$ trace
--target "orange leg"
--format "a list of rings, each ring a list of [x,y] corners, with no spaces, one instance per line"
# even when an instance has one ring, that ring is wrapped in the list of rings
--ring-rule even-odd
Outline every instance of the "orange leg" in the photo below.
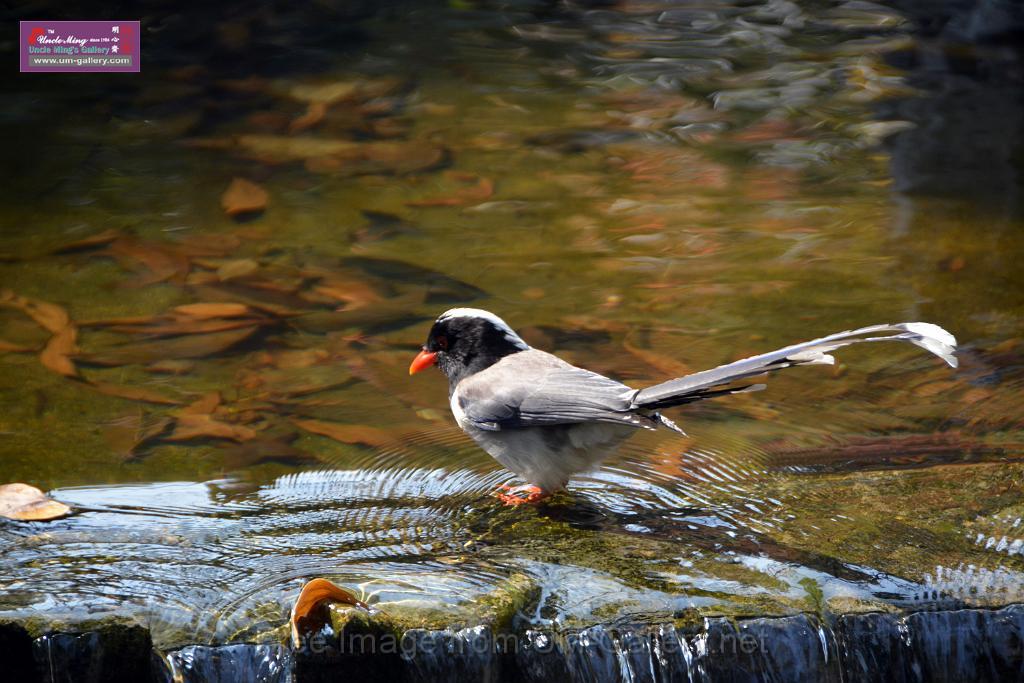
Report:
[[[495,495],[506,505],[513,506],[536,503],[550,496],[550,494],[537,486],[531,485],[524,485],[511,488],[508,484],[504,484],[495,491]]]

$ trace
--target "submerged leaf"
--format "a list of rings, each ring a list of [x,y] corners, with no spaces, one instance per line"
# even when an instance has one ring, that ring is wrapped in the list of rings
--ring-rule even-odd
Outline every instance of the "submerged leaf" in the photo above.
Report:
[[[73,324],[67,311],[61,306],[47,302],[20,296],[9,290],[1,290],[0,295],[0,305],[21,310],[43,328],[53,334],[40,354],[40,361],[47,368],[65,376],[77,377],[78,373],[69,355],[77,353],[77,327]]]
[[[196,364],[193,361],[168,359],[155,362],[148,365],[145,369],[150,372],[154,373],[178,375],[189,373],[194,369]]]
[[[70,356],[77,352],[77,327],[69,324],[50,338],[40,355],[40,362],[47,368],[62,375],[69,377],[78,377],[78,372]]]
[[[259,271],[259,264],[255,261],[251,259],[236,259],[222,264],[217,268],[216,273],[220,281],[226,282],[233,279],[244,278]]]
[[[219,391],[214,391],[205,395],[196,401],[181,409],[180,414],[203,415],[210,415],[222,404],[222,398]]]
[[[459,189],[448,195],[438,196],[405,202],[407,206],[422,207],[459,206],[467,204],[483,202],[491,197],[494,191],[494,186],[492,181],[486,177],[463,173],[447,172],[444,177],[460,185]]]
[[[342,443],[380,447],[394,440],[392,436],[383,430],[365,425],[358,425],[342,424],[310,419],[293,419],[292,422],[297,426],[311,433],[327,437]]]
[[[221,205],[224,211],[230,216],[238,216],[246,214],[252,214],[264,211],[267,207],[269,195],[263,187],[246,179],[235,177],[221,197]]]
[[[69,243],[63,245],[53,250],[51,253],[56,254],[66,254],[105,246],[122,236],[122,233],[113,229],[109,229],[85,238]]]
[[[105,439],[112,449],[127,460],[136,457],[140,449],[163,434],[172,423],[171,418],[163,416],[155,417],[148,417],[141,414],[132,414],[106,425],[103,431]]]
[[[302,647],[303,636],[319,631],[329,620],[327,605],[331,603],[340,603],[354,606],[366,610],[370,608],[351,592],[334,584],[326,579],[316,578],[305,584],[292,608],[290,620],[293,647]]]
[[[221,353],[249,337],[259,328],[254,325],[235,330],[205,334],[188,335],[133,343],[108,348],[96,353],[78,355],[77,361],[95,365],[112,366],[135,364],[144,364],[171,359],[199,358]]]
[[[71,509],[66,505],[48,497],[38,488],[22,483],[13,483],[0,486],[0,516],[21,521],[43,521],[55,519],[70,514]]]
[[[141,387],[134,387],[121,385],[100,381],[86,381],[86,385],[104,394],[127,399],[163,405],[180,405],[181,402],[152,390]]]
[[[293,134],[301,132],[311,128],[322,122],[327,112],[327,105],[323,102],[311,102],[308,107],[306,112],[289,123],[288,131]]]
[[[651,350],[637,347],[628,342],[624,342],[623,347],[628,352],[665,375],[671,377],[681,377],[694,371],[688,366],[684,363],[678,360]]]
[[[308,169],[315,172],[338,173],[354,175],[378,173],[409,174],[435,167],[446,161],[447,151],[442,147],[429,143],[414,141],[357,141],[306,136],[243,135],[227,139],[190,140],[188,144],[194,147],[231,150],[240,156],[269,164],[305,163]]]
[[[291,465],[298,465],[317,462],[317,457],[300,450],[291,445],[290,441],[295,435],[291,434],[289,438],[280,437],[272,438],[262,437],[243,443],[232,445],[224,449],[224,466],[231,469],[237,469],[267,462],[276,462]]]
[[[257,431],[243,425],[231,424],[215,420],[208,415],[186,413],[179,416],[171,433],[164,438],[168,441],[185,441],[203,438],[210,438],[225,439],[242,442],[257,437]]]
[[[37,347],[35,347],[17,344],[6,340],[0,339],[0,353],[13,353],[32,352],[37,350]]]
[[[216,318],[203,320],[186,318],[164,322],[155,319],[151,325],[113,325],[107,328],[109,331],[127,334],[140,334],[150,337],[166,337],[182,335],[193,335],[234,330],[256,324],[262,324],[269,321],[265,319],[242,318],[228,319],[220,319]]]
[[[0,306],[3,306],[20,309],[42,327],[55,335],[70,324],[70,318],[67,312],[63,307],[47,302],[20,296],[9,290],[0,290]]]
[[[198,303],[182,305],[174,307],[174,312],[196,319],[203,320],[213,318],[228,318],[245,316],[254,312],[247,306],[239,303],[221,302],[214,303]]]
[[[171,247],[126,237],[122,237],[109,244],[104,252],[115,258],[124,268],[137,272],[137,277],[124,285],[139,287],[170,280],[182,284],[190,269],[190,264],[188,258]]]

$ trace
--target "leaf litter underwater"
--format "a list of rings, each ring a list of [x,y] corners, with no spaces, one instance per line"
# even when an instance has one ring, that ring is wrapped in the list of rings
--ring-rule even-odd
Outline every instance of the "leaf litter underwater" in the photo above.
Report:
[[[1002,236],[1006,261],[968,243],[982,216],[917,199],[917,222],[891,233],[886,170],[871,135],[870,104],[911,91],[878,55],[907,36],[884,29],[867,39],[836,16],[816,16],[820,41],[781,36],[785,19],[723,12],[701,32],[678,8],[666,15],[595,13],[551,23],[495,12],[508,26],[452,29],[457,70],[393,27],[423,68],[414,79],[379,74],[383,63],[335,63],[331,72],[251,79],[176,73],[184,94],[177,104],[139,85],[121,119],[84,112],[53,139],[80,168],[60,184],[30,187],[47,202],[32,215],[33,234],[12,234],[0,261],[0,361],[4,370],[3,463],[11,481],[33,481],[74,513],[49,523],[0,525],[0,614],[70,623],[108,615],[149,624],[158,646],[280,637],[301,584],[320,575],[414,624],[474,623],[495,595],[525,581],[538,589],[517,617],[531,624],[585,624],[618,619],[669,620],[686,614],[734,616],[999,605],[1024,599],[1024,546],[1020,537],[1024,365],[1012,279],[1022,231]],[[862,323],[917,318],[941,322],[967,341],[956,374],[901,348],[849,352],[834,369],[810,368],[771,380],[768,392],[694,405],[674,415],[691,436],[640,434],[598,470],[574,481],[568,494],[535,509],[505,510],[488,493],[512,479],[453,426],[441,379],[410,382],[405,368],[438,311],[462,304],[487,306],[512,319],[529,343],[638,386]],[[753,30],[778,52],[727,61],[721,41],[744,44]]]

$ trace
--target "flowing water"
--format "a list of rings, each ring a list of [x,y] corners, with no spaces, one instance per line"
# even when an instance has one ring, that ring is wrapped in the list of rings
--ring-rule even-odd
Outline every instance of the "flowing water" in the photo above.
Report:
[[[0,310],[0,480],[33,483],[76,510],[65,520],[0,524],[0,615],[62,627],[112,617],[144,624],[159,648],[277,639],[302,582],[324,576],[414,625],[477,624],[498,595],[529,585],[510,622],[515,630],[730,617],[996,607],[1024,599],[1024,408],[1021,155],[1019,60],[999,45],[953,54],[893,8],[869,2],[632,2],[592,9],[543,3],[249,6],[224,21],[220,7],[143,14],[145,61],[140,76],[23,76],[4,85],[3,136],[15,164],[4,186],[0,282],[9,291]],[[820,335],[872,323],[923,320],[946,326],[962,343],[957,371],[912,347],[874,344],[838,352],[838,366],[797,369],[770,379],[768,390],[671,411],[688,435],[643,433],[548,506],[505,510],[488,493],[513,479],[456,429],[439,372],[408,377],[406,368],[435,316],[455,304],[498,312],[532,344],[638,387]],[[220,204],[233,177],[255,182],[267,193],[266,208],[232,218]],[[13,295],[61,306],[71,320],[46,330]],[[176,307],[198,302],[235,304],[198,313]],[[52,342],[71,325],[74,350]]]

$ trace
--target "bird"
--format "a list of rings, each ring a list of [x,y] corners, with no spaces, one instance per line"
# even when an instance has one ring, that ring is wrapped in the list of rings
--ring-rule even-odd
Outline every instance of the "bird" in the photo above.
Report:
[[[751,379],[789,367],[834,363],[832,351],[858,342],[907,341],[938,356],[954,369],[957,365],[955,337],[938,325],[923,322],[871,325],[800,343],[639,389],[570,363],[552,354],[529,346],[505,321],[490,311],[474,308],[451,308],[438,317],[430,329],[426,341],[409,366],[410,376],[434,365],[448,378],[450,409],[460,428],[496,460],[528,483],[518,486],[503,485],[495,494],[507,506],[539,502],[565,487],[572,476],[593,469],[637,429],[668,429],[686,435],[661,410],[719,396],[762,390],[766,386]]]

